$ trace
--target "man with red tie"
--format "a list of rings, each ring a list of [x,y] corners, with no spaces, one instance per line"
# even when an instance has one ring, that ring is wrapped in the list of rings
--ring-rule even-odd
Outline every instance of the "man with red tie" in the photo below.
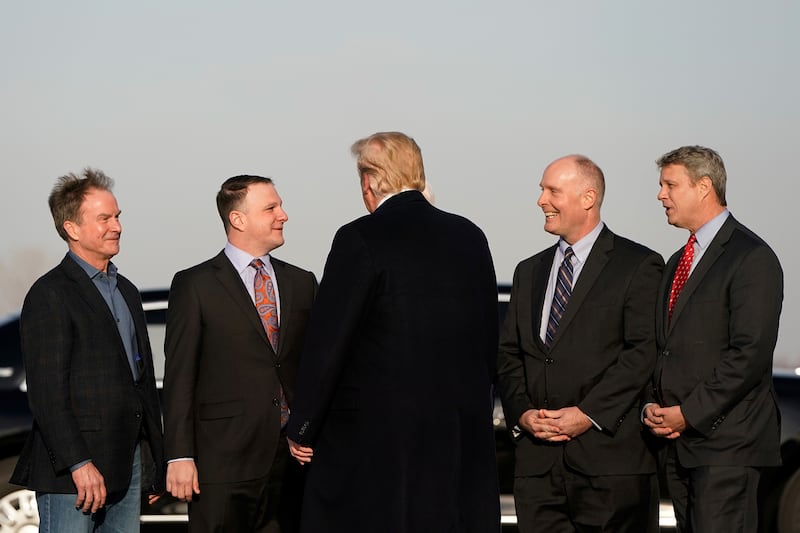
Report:
[[[646,404],[644,422],[655,435],[669,440],[665,449],[666,476],[680,532],[735,531],[757,531],[757,496],[760,468],[779,465],[780,424],[771,371],[783,294],[783,273],[777,257],[764,241],[732,217],[725,205],[726,170],[720,155],[712,149],[688,145],[665,154],[657,162],[660,169],[660,190],[658,195],[670,224],[690,231],[689,242],[672,256],[666,267],[659,294],[656,317],[658,360],[653,378],[652,403]]]
[[[167,490],[176,497],[189,503],[189,531],[292,532],[297,526],[301,493],[299,466],[289,459],[285,428],[292,399],[295,373],[316,288],[315,275],[271,256],[271,252],[284,243],[283,228],[288,218],[271,178],[245,175],[226,179],[217,195],[217,206],[228,238],[224,249],[216,257],[175,275],[171,286],[165,345],[166,361],[164,395],[165,447],[167,460]]]

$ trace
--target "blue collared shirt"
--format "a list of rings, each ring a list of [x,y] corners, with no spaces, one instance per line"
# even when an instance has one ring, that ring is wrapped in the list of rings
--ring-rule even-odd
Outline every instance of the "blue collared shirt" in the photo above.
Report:
[[[117,276],[118,269],[112,262],[108,262],[107,273],[103,272],[90,265],[70,250],[69,255],[88,275],[103,298],[112,314],[117,326],[134,380],[138,380],[141,374],[139,367],[141,363],[141,357],[139,352],[135,326],[131,312],[119,290]]]

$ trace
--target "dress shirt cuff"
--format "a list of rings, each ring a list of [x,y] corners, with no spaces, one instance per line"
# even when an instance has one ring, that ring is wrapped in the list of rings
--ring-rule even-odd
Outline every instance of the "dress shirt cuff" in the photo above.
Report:
[[[167,463],[170,463],[182,461],[194,461],[194,458],[192,457],[179,457],[181,458],[176,458],[168,460]]]
[[[654,402],[647,402],[642,408],[640,414],[640,422],[644,424],[645,416],[645,410],[646,410],[648,406],[653,405],[656,403]]]
[[[86,460],[82,461],[70,467],[70,472],[73,472],[91,462],[92,462],[90,458]]]

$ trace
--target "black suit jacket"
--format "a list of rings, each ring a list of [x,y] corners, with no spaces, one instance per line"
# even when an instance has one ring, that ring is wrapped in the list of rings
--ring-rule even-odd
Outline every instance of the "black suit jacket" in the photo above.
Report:
[[[164,390],[165,444],[167,458],[193,457],[196,461],[200,481],[204,483],[236,482],[260,478],[269,474],[280,433],[280,414],[279,391],[282,384],[291,408],[296,370],[317,284],[314,275],[273,257],[271,259],[280,295],[280,339],[277,354],[271,347],[257,311],[239,275],[223,251],[217,257],[175,275],[171,286],[165,345],[166,362]]]
[[[491,384],[494,372],[497,335],[497,288],[492,262],[485,235],[467,219],[437,210],[416,190],[390,197],[375,212],[340,228],[334,238],[313,312],[297,384],[298,390],[288,429],[290,438],[315,449],[307,476],[301,524],[303,532],[398,531],[499,531],[499,501],[492,420]]]
[[[655,458],[646,443],[646,436],[639,418],[639,405],[655,363],[656,353],[654,322],[656,295],[663,265],[660,255],[604,228],[598,236],[576,283],[551,347],[547,348],[540,338],[540,324],[549,317],[542,310],[556,245],[521,262],[515,271],[509,310],[502,330],[498,355],[499,385],[508,426],[514,426],[525,411],[535,408],[556,409],[575,405],[602,427],[602,431],[594,427],[567,443],[549,444],[525,432],[517,444],[515,475],[528,476],[546,473],[562,455],[570,466],[586,475],[619,475],[655,472]]]
[[[770,466],[780,464],[780,428],[777,402],[772,382],[772,364],[783,295],[783,274],[777,257],[765,242],[729,215],[690,276],[675,305],[671,323],[667,317],[668,292],[683,249],[675,253],[668,262],[659,292],[657,322],[659,356],[655,373],[651,398],[665,406],[678,405],[690,426],[675,443],[679,460],[683,466],[729,465]]]
[[[56,493],[76,493],[69,467],[89,458],[103,475],[108,492],[126,491],[130,480],[134,449],[143,433],[143,491],[162,492],[164,467],[160,407],[154,377],[152,355],[139,293],[130,281],[118,274],[118,288],[126,302],[133,318],[144,371],[138,382],[134,382],[124,347],[111,311],[92,281],[81,267],[68,254],[58,266],[37,280],[26,296],[21,315],[21,341],[26,370],[29,402],[34,419],[33,429],[26,443],[11,481],[37,491]]]

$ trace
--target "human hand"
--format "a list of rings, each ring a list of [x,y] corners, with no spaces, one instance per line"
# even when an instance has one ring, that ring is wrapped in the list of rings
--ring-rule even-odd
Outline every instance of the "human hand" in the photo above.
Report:
[[[653,435],[672,440],[677,439],[686,428],[687,424],[683,416],[679,406],[665,407],[661,407],[659,404],[653,403],[646,406],[644,412],[644,423],[650,430]]]
[[[287,438],[291,455],[297,460],[300,465],[304,465],[311,462],[313,455],[313,449],[310,447],[300,445],[296,443],[291,439]]]
[[[77,490],[76,509],[80,509],[86,513],[95,513],[105,504],[107,493],[104,479],[102,475],[91,461],[73,471],[72,478]]]
[[[198,473],[195,463],[193,459],[171,461],[167,466],[166,487],[168,492],[174,497],[182,501],[188,502],[192,500],[193,496],[200,493]]]
[[[551,442],[564,442],[570,440],[570,435],[562,434],[560,429],[553,421],[542,414],[545,410],[533,409],[529,409],[520,416],[519,423],[520,427],[537,438]]]
[[[540,417],[549,419],[549,423],[558,428],[559,434],[568,436],[570,439],[575,438],[590,429],[593,425],[589,417],[576,406],[572,406],[556,410],[547,410],[543,409],[539,411]],[[547,440],[553,441],[552,438]]]

